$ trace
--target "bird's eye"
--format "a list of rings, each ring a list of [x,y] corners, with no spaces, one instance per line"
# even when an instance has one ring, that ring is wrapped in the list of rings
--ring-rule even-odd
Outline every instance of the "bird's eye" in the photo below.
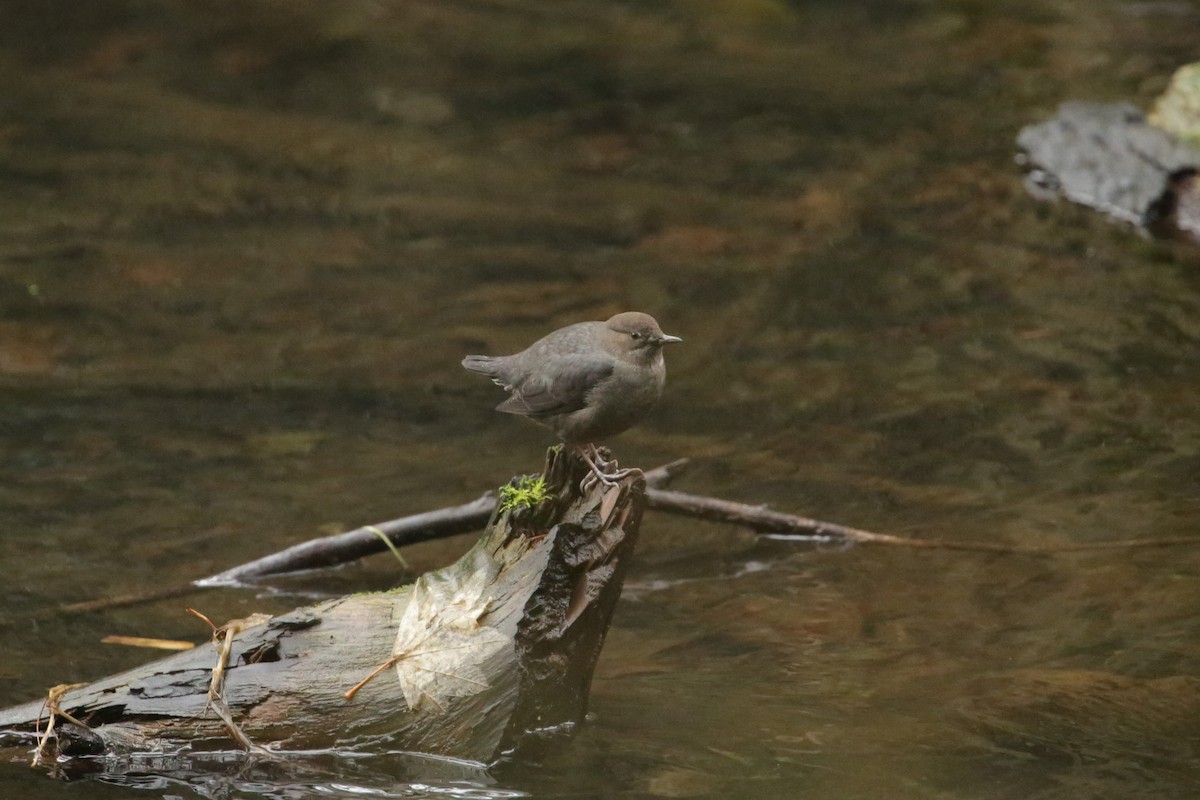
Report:
[[[639,332],[631,332],[631,336],[634,340],[638,340],[642,338],[642,334]]]

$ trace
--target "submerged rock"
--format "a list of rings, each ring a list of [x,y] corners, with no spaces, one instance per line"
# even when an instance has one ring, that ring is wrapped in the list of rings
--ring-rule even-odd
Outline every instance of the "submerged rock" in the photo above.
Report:
[[[1195,235],[1200,229],[1200,220],[1177,217],[1178,208],[1195,208],[1194,200],[1180,204],[1179,195],[1196,192],[1192,178],[1200,167],[1200,150],[1149,124],[1139,110],[1128,104],[1104,104],[1065,102],[1052,119],[1023,128],[1016,141],[1023,152],[1020,161],[1029,168],[1026,183],[1032,193],[1043,198],[1061,195],[1074,202],[1094,208],[1128,223],[1148,228],[1179,228]]]

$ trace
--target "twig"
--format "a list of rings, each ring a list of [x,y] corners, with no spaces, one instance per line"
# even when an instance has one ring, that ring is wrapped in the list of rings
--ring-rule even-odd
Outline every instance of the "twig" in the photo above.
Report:
[[[765,507],[659,489],[647,489],[648,508],[708,520],[743,525],[759,533],[779,535],[783,538],[803,538],[819,541],[893,545],[913,548],[987,552],[1011,554],[1043,555],[1120,548],[1142,548],[1190,545],[1200,545],[1200,537],[1171,537],[1032,547],[980,541],[944,541],[882,534],[791,514],[775,511]]]
[[[338,535],[311,540],[183,586],[141,594],[73,603],[36,613],[34,618],[101,610],[187,594],[199,589],[244,585],[268,576],[343,564],[384,550],[456,535],[484,528],[498,504],[495,495],[489,491],[472,502],[366,526]],[[688,466],[688,459],[680,459],[645,472],[649,509],[726,523],[742,525],[761,533],[839,543],[883,544],[913,548],[1038,555],[1118,549],[1200,545],[1200,537],[1172,537],[1030,547],[975,541],[943,541],[878,533],[732,501],[665,490],[661,488]],[[0,617],[0,625],[11,621],[17,617]]]
[[[101,643],[151,649],[175,651],[184,651],[194,649],[196,645],[191,641],[111,634],[100,639]]]
[[[394,665],[405,656],[403,655],[393,655],[386,661],[375,669],[366,677],[348,690],[342,696],[348,701],[352,700],[361,689],[369,682],[385,670]]]
[[[236,723],[223,696],[225,676],[235,636],[249,628],[267,621],[270,616],[263,614],[256,614],[246,618],[230,621],[219,627],[214,624],[209,617],[192,608],[186,608],[187,612],[207,623],[211,630],[212,642],[218,653],[218,660],[211,673],[210,684],[207,696],[208,704],[222,721],[234,739],[246,750],[261,755],[271,756],[271,752],[254,743],[241,729]]]
[[[138,605],[158,600],[175,598],[197,592],[197,587],[191,584],[184,584],[176,586],[139,593],[128,594],[63,604],[56,607],[49,613],[68,614],[87,613],[134,605]]]
[[[192,583],[139,593],[100,598],[51,606],[33,611],[26,614],[14,614],[0,615],[0,627],[18,622],[46,620],[131,606],[198,593],[205,589]]]
[[[485,526],[496,506],[495,494],[488,492],[470,503],[409,516],[336,535],[308,541],[195,582],[199,587],[235,586],[264,576],[337,565],[382,551],[385,547],[376,531],[382,531],[395,546],[403,546],[477,530]]]
[[[88,726],[60,708],[60,702],[63,696],[70,690],[86,686],[86,683],[60,684],[50,688],[44,701],[42,707],[50,711],[46,729],[44,733],[40,731],[40,709],[36,727],[40,737],[32,761],[33,768],[39,766],[46,755],[46,749],[52,735],[54,735],[56,720],[61,718],[82,728],[87,728]]]
[[[485,526],[496,506],[495,496],[489,492],[469,503],[404,517],[333,536],[308,541],[188,584],[145,592],[63,604],[24,615],[0,616],[0,626],[18,621],[47,619],[135,605],[192,594],[211,588],[243,585],[268,576],[342,564],[382,551],[388,546],[380,535],[384,533],[391,548],[396,548],[480,529]],[[645,472],[647,486],[664,486],[689,464],[685,457]]]
[[[661,488],[667,485],[672,479],[685,471],[690,465],[690,458],[681,458],[644,472],[643,476],[648,488]]]

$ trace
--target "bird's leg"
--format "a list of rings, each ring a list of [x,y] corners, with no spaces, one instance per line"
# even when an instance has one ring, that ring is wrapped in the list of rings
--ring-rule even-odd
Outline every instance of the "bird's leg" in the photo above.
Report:
[[[581,482],[580,487],[583,492],[589,491],[596,481],[608,486],[616,485],[620,479],[612,477],[601,468],[600,464],[608,464],[599,457],[594,444],[576,446],[576,450],[580,456],[590,467],[591,471]]]
[[[585,458],[602,481],[608,485],[614,485],[628,476],[635,473],[642,474],[642,470],[635,468],[619,469],[616,459],[606,460],[601,455],[597,446],[590,442],[587,446],[590,450],[592,459]]]
[[[595,463],[601,470],[607,474],[611,471],[611,468],[616,466],[616,459],[606,459],[598,446],[594,443],[589,443],[587,447]]]

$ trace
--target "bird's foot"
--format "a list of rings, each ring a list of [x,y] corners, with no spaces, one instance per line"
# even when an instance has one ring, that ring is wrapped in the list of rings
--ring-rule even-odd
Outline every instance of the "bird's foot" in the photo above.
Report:
[[[606,470],[610,463],[601,458],[593,445],[588,445],[577,448],[579,455],[590,468],[590,472],[580,481],[580,490],[586,494],[598,483],[608,486],[616,485],[617,480],[611,478]]]
[[[608,478],[614,483],[621,481],[632,475],[644,476],[644,472],[639,468],[625,468],[606,473]]]
[[[577,448],[580,455],[592,470],[583,479],[580,484],[581,490],[586,494],[598,482],[609,487],[615,486],[627,477],[635,473],[639,475],[643,474],[641,470],[636,468],[619,469],[616,459],[605,459],[593,443]]]

